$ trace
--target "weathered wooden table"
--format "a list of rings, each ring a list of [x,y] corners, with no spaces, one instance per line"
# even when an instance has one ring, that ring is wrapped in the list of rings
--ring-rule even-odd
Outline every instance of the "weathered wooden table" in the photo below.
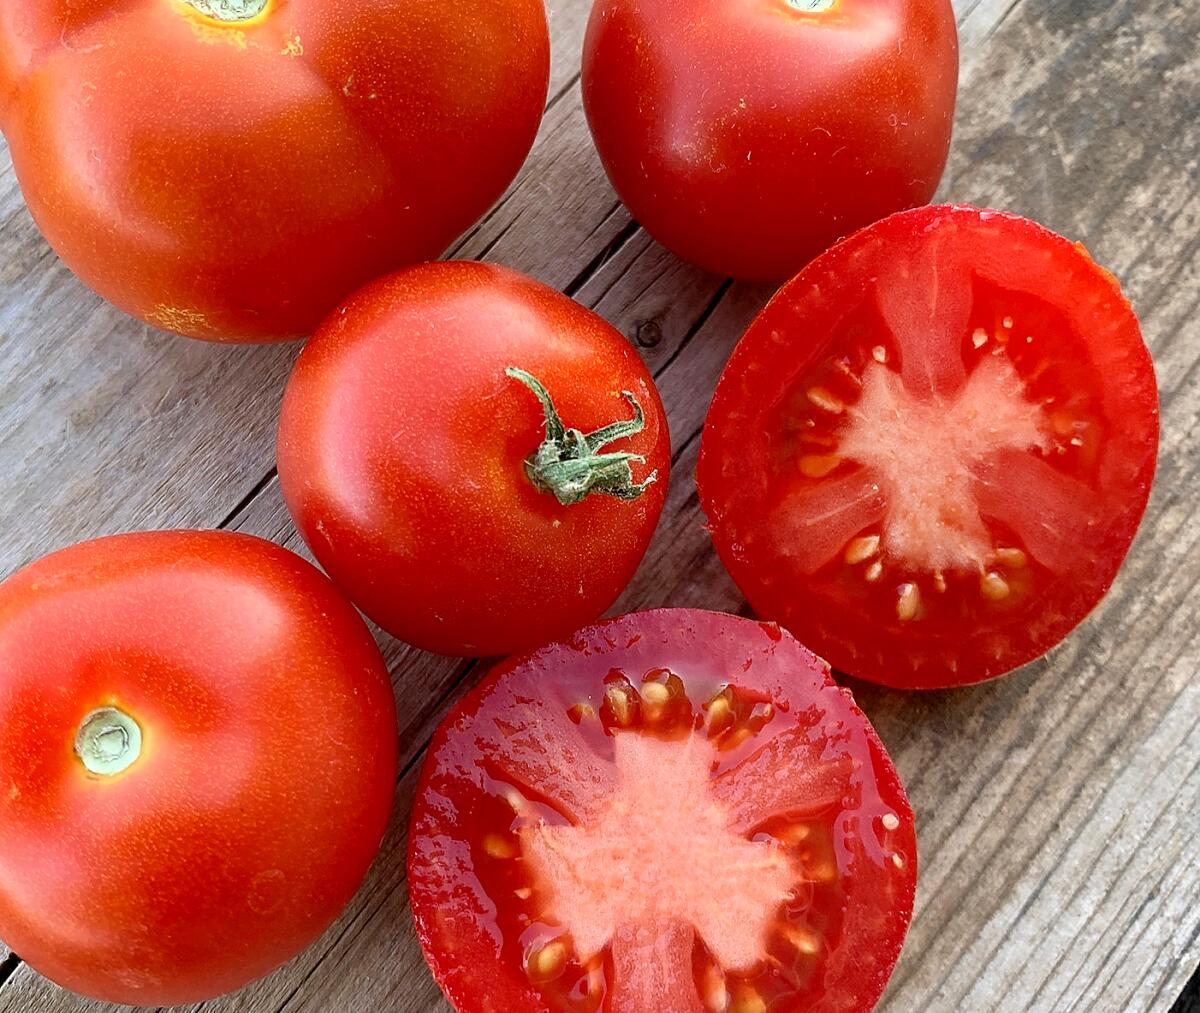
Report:
[[[892,1011],[1169,1009],[1200,962],[1200,496],[1200,77],[1198,0],[957,0],[963,55],[957,138],[941,196],[1025,213],[1086,244],[1126,285],[1157,361],[1164,432],[1157,485],[1137,542],[1113,591],[1092,617],[1051,656],[1001,681],[960,691],[911,696],[857,683],[853,688],[901,769],[917,812],[922,866],[915,920],[883,1007]],[[223,348],[172,338],[136,324],[84,289],[53,256],[27,215],[6,157],[0,175],[0,574],[76,539],[140,527],[215,526],[250,531],[302,550],[281,500],[272,462],[278,398],[297,346]],[[704,275],[667,255],[632,222],[606,183],[587,134],[576,80],[586,0],[555,0],[552,13],[554,60],[549,105],[537,146],[510,194],[454,250],[455,255],[501,261],[552,283],[603,314],[635,342],[656,374],[670,415],[676,468],[661,529],[622,609],[672,604],[739,611],[744,605],[715,558],[701,524],[692,477],[701,425],[713,385],[733,344],[769,292]],[[367,883],[338,924],[318,943],[274,976],[232,997],[197,1007],[206,1011],[370,1013],[445,1009],[424,967],[407,912],[403,857],[410,792],[431,730],[481,667],[422,654],[381,636],[399,699],[403,767],[392,829]],[[0,947],[0,1013],[101,1010],[52,987]]]

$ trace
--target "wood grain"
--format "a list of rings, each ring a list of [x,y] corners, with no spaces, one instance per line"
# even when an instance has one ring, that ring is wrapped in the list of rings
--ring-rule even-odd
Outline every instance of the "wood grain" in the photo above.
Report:
[[[1163,443],[1158,484],[1138,542],[1112,593],[1081,629],[1051,656],[1006,679],[974,689],[916,696],[852,684],[904,775],[918,813],[922,874],[911,937],[883,1006],[890,1010],[1155,1010],[1168,1008],[1200,959],[1200,515],[1194,495],[1200,451],[1200,267],[1200,70],[1190,41],[1200,35],[1200,8],[1161,1],[965,0],[959,7],[964,56],[958,130],[944,196],[1021,211],[1086,243],[1126,283],[1156,357],[1163,397]],[[294,348],[218,350],[168,339],[131,324],[87,295],[43,248],[7,174],[0,177],[0,440],[1,571],[71,539],[129,527],[224,523],[299,547],[270,470],[275,406]],[[677,262],[638,231],[605,185],[586,133],[572,76],[585,10],[577,0],[554,9],[555,96],[531,161],[510,194],[460,245],[461,254],[499,260],[536,274],[595,306],[636,342],[659,379],[671,419],[675,469],[662,526],[621,608],[674,604],[738,610],[744,606],[707,544],[692,482],[699,427],[723,359],[767,292],[713,278]],[[381,636],[397,689],[405,761],[390,838],[363,891],[327,936],[281,972],[235,996],[197,1007],[209,1011],[444,1010],[413,940],[403,877],[403,830],[417,762],[432,727],[480,668],[411,651]],[[96,1011],[110,1008],[69,997],[21,966],[0,990],[0,1012]]]

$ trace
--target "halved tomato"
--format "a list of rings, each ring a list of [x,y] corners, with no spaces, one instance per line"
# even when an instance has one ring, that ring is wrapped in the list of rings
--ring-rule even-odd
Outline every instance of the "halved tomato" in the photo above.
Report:
[[[742,338],[719,383],[705,428],[697,477],[716,549],[758,613],[778,621],[845,672],[886,684],[913,689],[965,684],[997,676],[1041,655],[1077,625],[1106,592],[1128,550],[1147,501],[1157,456],[1158,405],[1153,366],[1132,310],[1113,276],[1095,264],[1082,247],[1016,215],[947,205],[900,213],[861,231],[814,261],[774,297]]]
[[[864,715],[830,678],[827,666],[777,627],[714,613],[669,608],[612,619],[494,670],[452,713],[435,734],[414,805],[408,864],[415,923],[434,976],[459,1011],[592,1011],[678,1013],[870,1009],[890,975],[910,919],[917,871],[913,817],[897,773]]]

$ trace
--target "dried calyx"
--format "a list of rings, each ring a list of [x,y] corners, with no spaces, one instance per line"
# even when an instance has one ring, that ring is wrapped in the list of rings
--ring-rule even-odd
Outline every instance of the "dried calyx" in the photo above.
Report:
[[[190,6],[206,17],[221,22],[235,24],[252,20],[262,14],[271,0],[183,0]]]
[[[634,395],[627,391],[621,392],[635,413],[632,419],[612,423],[589,434],[565,427],[545,386],[529,373],[516,367],[509,367],[505,374],[529,388],[541,403],[545,416],[545,438],[537,451],[524,461],[526,474],[539,491],[553,494],[561,505],[577,504],[592,492],[601,493],[625,500],[637,499],[657,478],[657,469],[639,483],[634,480],[632,464],[646,461],[642,455],[624,452],[600,452],[610,443],[636,435],[645,428],[644,412]]]

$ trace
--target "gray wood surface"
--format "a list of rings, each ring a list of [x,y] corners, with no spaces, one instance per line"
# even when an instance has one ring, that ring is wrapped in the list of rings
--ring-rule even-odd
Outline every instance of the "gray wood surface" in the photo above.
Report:
[[[1124,280],[1155,354],[1162,394],[1163,441],[1158,482],[1139,539],[1112,593],[1083,627],[1052,655],[1005,679],[969,690],[911,696],[857,683],[853,689],[900,767],[917,813],[922,866],[916,917],[883,1008],[890,1011],[1025,1010],[1167,1010],[1200,960],[1200,506],[1194,492],[1200,482],[1200,61],[1200,4],[1162,0],[958,0],[964,64],[955,147],[941,196],[1016,210],[1080,240]],[[271,459],[277,403],[295,347],[224,349],[161,336],[106,307],[71,277],[36,234],[6,162],[0,173],[0,574],[76,538],[144,527],[228,525],[301,549],[279,496]],[[679,263],[637,230],[605,182],[584,125],[575,76],[586,11],[584,0],[554,0],[552,100],[535,150],[514,189],[458,247],[460,255],[496,260],[534,274],[593,306],[636,342],[656,374],[670,415],[676,464],[662,525],[621,609],[669,604],[740,610],[745,606],[707,545],[692,483],[698,433],[713,385],[737,336],[768,295],[766,288],[729,284]],[[444,1009],[412,938],[403,872],[403,836],[414,773],[430,732],[479,667],[414,652],[381,635],[400,703],[403,767],[392,830],[365,887],[329,934],[277,974],[232,997],[195,1007],[213,1013],[416,1011]],[[68,996],[18,964],[0,987],[0,1013],[96,1013],[109,1007]]]

